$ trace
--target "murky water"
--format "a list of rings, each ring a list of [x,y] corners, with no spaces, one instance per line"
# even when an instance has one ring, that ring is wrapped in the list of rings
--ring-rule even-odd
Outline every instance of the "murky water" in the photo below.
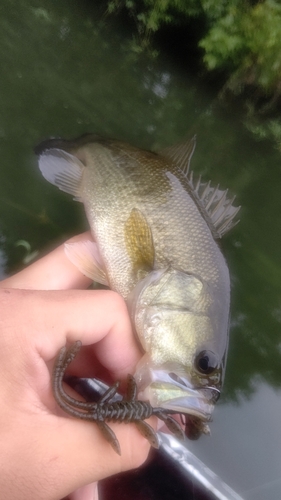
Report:
[[[138,55],[131,50],[129,39],[122,28],[107,20],[90,2],[35,0],[1,1],[0,12],[0,147],[1,155],[0,178],[0,276],[4,277],[24,265],[23,261],[36,251],[41,252],[87,227],[82,207],[44,181],[37,168],[32,148],[41,140],[50,136],[74,137],[90,131],[122,139],[147,148],[166,146],[187,136],[197,134],[198,140],[192,166],[195,171],[237,194],[238,202],[242,206],[240,223],[221,243],[231,271],[233,291],[230,350],[223,398],[215,411],[211,437],[187,444],[205,463],[248,500],[269,498],[275,500],[280,499],[281,439],[280,421],[281,407],[281,263],[280,255],[281,237],[280,213],[281,155],[270,142],[256,142],[235,117],[219,109],[210,89],[205,89],[190,75],[184,74],[160,57],[157,61]],[[31,248],[18,243],[22,240],[26,241]]]

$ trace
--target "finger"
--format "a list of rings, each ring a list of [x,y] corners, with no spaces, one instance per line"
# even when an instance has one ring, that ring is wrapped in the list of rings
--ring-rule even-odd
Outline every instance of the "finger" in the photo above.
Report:
[[[71,474],[77,474],[77,468],[79,468],[79,479],[74,477],[77,480],[70,486],[73,490],[82,485],[87,484],[94,480],[100,480],[111,475],[135,468],[139,467],[146,459],[150,449],[149,443],[139,432],[134,424],[116,423],[107,423],[115,433],[120,444],[121,452],[121,456],[117,455],[110,444],[104,438],[95,424],[87,424],[68,419],[68,425],[64,426],[64,434],[60,438],[59,449],[64,451],[60,462],[62,467]],[[156,419],[155,417],[146,421],[155,428],[156,424]],[[74,450],[80,450],[75,454]]]
[[[140,353],[132,332],[130,320],[125,302],[117,293],[107,290],[77,290],[55,291],[38,291],[9,289],[0,291],[0,302],[5,313],[6,323],[3,327],[3,331],[11,331],[15,336],[19,326],[19,318],[21,318],[21,324],[20,335],[26,339],[25,344],[32,347],[45,362],[53,360],[60,348],[68,342],[81,341],[83,345],[90,345],[95,344],[95,353],[102,365],[116,378],[122,378],[129,372],[133,370],[140,357]]]
[[[2,447],[4,454],[5,460],[0,455],[1,474],[10,476],[11,480],[8,493],[2,498],[29,498],[29,500],[64,498],[83,486],[114,474],[138,467],[146,460],[149,450],[149,444],[145,438],[140,435],[134,424],[110,424],[118,439],[121,447],[121,456],[116,454],[109,443],[104,439],[96,425],[73,419],[60,418],[50,415],[33,419],[30,411],[28,416],[22,421],[25,431],[19,435],[9,434]],[[11,475],[15,470],[18,478],[25,477],[21,490],[17,491],[19,481],[13,481]],[[24,487],[32,484],[32,490],[24,491]],[[14,468],[11,472],[10,463],[14,463]]]
[[[80,488],[79,488],[70,494],[65,500],[98,500],[98,483],[94,482]]]
[[[3,325],[3,343],[7,342],[10,346],[9,357],[1,348],[2,368],[5,374],[5,359],[10,370],[13,363],[12,375],[19,380],[19,391],[14,393],[13,399],[24,405],[23,389],[33,390],[34,384],[40,388],[40,406],[37,401],[28,406],[24,420],[25,412],[20,412],[20,426],[26,430],[19,435],[14,436],[14,428],[7,438],[8,446],[3,455],[8,456],[8,451],[16,450],[16,456],[11,458],[10,463],[16,463],[17,474],[24,475],[26,485],[38,480],[38,487],[41,491],[48,488],[48,495],[42,496],[37,495],[33,498],[61,498],[84,485],[124,470],[139,466],[146,458],[149,448],[147,441],[141,436],[133,424],[110,424],[121,445],[122,457],[118,456],[103,437],[95,424],[62,416],[51,395],[50,387],[46,382],[46,365],[43,359],[52,359],[57,350],[53,344],[64,345],[67,340],[72,341],[81,338],[84,344],[90,344],[99,340],[99,345],[108,338],[112,340],[108,343],[109,367],[112,362],[117,372],[128,371],[124,365],[132,363],[133,356],[138,360],[139,354],[132,339],[130,323],[123,300],[112,291],[28,291],[11,289],[0,291],[0,301],[5,312],[6,324]],[[39,354],[32,363],[29,359],[33,345]],[[19,317],[23,319],[19,340],[16,336],[18,329]],[[25,457],[25,464],[16,462],[17,457]],[[36,461],[38,472],[34,471],[34,456],[39,457]],[[11,356],[13,349],[20,352],[20,356]],[[5,401],[9,399],[10,388],[6,387],[8,392],[4,397]],[[19,366],[14,369],[15,359],[20,358]],[[43,404],[44,411],[38,419],[38,412]],[[32,478],[28,478],[26,472],[29,468],[32,472]],[[50,487],[54,489],[57,495],[50,495]],[[123,355],[118,354],[121,342]],[[29,361],[22,362],[22,353]],[[29,459],[31,467],[27,466]]]
[[[56,249],[16,274],[0,282],[0,288],[17,288],[26,289],[49,290],[85,288],[89,287],[92,281],[81,273],[68,259],[64,251],[64,243]],[[90,233],[87,232],[70,239],[67,243],[92,239]]]

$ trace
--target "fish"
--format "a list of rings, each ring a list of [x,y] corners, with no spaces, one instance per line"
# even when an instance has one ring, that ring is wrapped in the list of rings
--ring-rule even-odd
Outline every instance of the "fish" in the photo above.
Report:
[[[235,197],[229,197],[228,191],[196,177],[189,166],[197,143],[195,137],[157,152],[145,150],[115,139],[103,138],[94,134],[85,134],[77,139],[69,140],[55,138],[44,141],[35,148],[40,170],[46,180],[84,204],[93,240],[66,244],[65,251],[68,257],[85,275],[119,293],[126,301],[135,334],[143,353],[134,373],[139,399],[149,401],[153,407],[160,407],[183,415],[187,437],[193,439],[210,432],[209,424],[216,403],[220,395],[225,373],[229,334],[230,288],[229,270],[218,243],[221,237],[237,224],[236,216],[241,206],[234,206]]]

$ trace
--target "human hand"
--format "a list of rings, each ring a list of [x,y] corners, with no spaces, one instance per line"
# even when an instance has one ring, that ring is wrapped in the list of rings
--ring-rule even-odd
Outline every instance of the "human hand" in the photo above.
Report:
[[[90,280],[82,275],[67,259],[62,246],[14,276],[0,282],[0,396],[2,404],[0,418],[0,488],[2,497],[11,500],[20,498],[32,500],[57,500],[66,497],[72,500],[88,500],[96,499],[93,482],[116,473],[137,467],[146,459],[150,445],[139,433],[134,424],[109,423],[120,443],[122,455],[118,456],[94,424],[70,418],[58,409],[51,390],[51,374],[55,356],[62,346],[80,339],[85,347],[73,363],[73,372],[79,376],[101,376],[109,381],[124,379],[128,373],[132,373],[141,355],[133,337],[125,303],[119,295],[109,290],[76,290],[89,287]],[[86,239],[85,234],[76,239]]]

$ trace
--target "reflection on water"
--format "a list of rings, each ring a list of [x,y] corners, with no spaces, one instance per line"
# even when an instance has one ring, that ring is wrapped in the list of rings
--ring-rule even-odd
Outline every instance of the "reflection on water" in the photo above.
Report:
[[[242,205],[240,224],[222,241],[222,247],[230,267],[233,289],[231,339],[225,386],[222,402],[216,410],[212,427],[213,437],[193,444],[193,449],[209,459],[209,465],[238,491],[247,491],[247,475],[243,471],[252,459],[249,488],[257,485],[250,481],[251,473],[266,483],[276,478],[270,472],[281,460],[281,446],[275,443],[275,437],[281,433],[275,418],[271,422],[272,406],[265,406],[266,394],[252,382],[258,379],[277,389],[281,384],[281,284],[281,264],[280,259],[281,227],[279,221],[281,210],[280,183],[280,155],[269,142],[255,142],[234,116],[220,109],[211,90],[205,88],[190,75],[182,75],[169,61],[148,59],[129,50],[129,39],[122,28],[108,23],[92,2],[37,0],[19,0],[13,8],[13,2],[2,0],[0,8],[0,45],[1,67],[0,90],[0,137],[1,157],[0,180],[0,230],[3,237],[0,241],[0,276],[13,272],[22,265],[25,251],[15,243],[21,239],[29,243],[32,250],[41,250],[87,228],[82,207],[44,181],[37,169],[32,147],[48,136],[74,137],[90,131],[125,140],[141,147],[154,148],[165,146],[197,133],[198,142],[192,165],[196,172],[237,194],[238,204]],[[266,469],[256,456],[264,456],[265,442],[256,438],[263,435],[268,447]],[[244,449],[243,436],[247,443],[247,454]],[[241,395],[250,401],[241,403]],[[278,407],[279,392],[274,399]],[[271,492],[271,500],[279,498]],[[254,431],[245,435],[248,427]]]
[[[216,410],[212,427],[212,435],[216,443],[215,455],[213,449],[202,440],[197,443],[190,443],[189,448],[208,464],[212,464],[214,471],[218,470],[229,485],[237,485],[235,478],[239,478],[239,489],[243,498],[249,500],[279,499],[281,490],[280,465],[281,434],[278,430],[280,423],[281,401],[281,392],[273,390],[269,385],[256,381],[255,386],[255,393],[249,402],[245,397],[239,397],[239,405],[231,403],[222,406]]]

